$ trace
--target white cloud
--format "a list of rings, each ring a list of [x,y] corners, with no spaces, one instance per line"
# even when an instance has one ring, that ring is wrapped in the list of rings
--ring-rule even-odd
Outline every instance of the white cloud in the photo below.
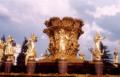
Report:
[[[90,12],[91,15],[95,18],[100,18],[104,16],[114,16],[119,13],[120,13],[120,6],[118,5],[111,5],[107,6],[101,6],[103,7],[97,6],[95,12]]]
[[[107,35],[111,35],[112,33],[104,29],[98,25],[94,22],[92,24],[86,23],[85,24],[83,27],[84,33],[82,37],[87,38],[87,40],[91,40],[92,36],[93,38],[94,33],[98,32],[103,33]]]
[[[104,29],[103,29],[94,22],[92,24],[92,29],[91,27],[92,31],[97,32],[104,32]]]
[[[106,30],[101,27],[99,26],[101,25],[98,25],[94,22],[93,21],[91,31],[96,32],[104,33],[108,35],[109,35],[113,34],[111,32]]]
[[[94,45],[94,43],[93,38],[95,33],[98,32],[108,34],[109,32],[105,30],[100,27],[94,22],[92,24],[86,23],[85,24],[83,27],[84,33],[80,38],[80,43],[82,43],[82,44],[81,48],[86,50],[87,47],[87,49],[90,48],[90,46],[93,47]]]
[[[0,14],[3,14],[8,15],[9,13],[8,9],[4,7],[4,6],[0,4]]]
[[[0,16],[2,17],[6,17],[8,21],[9,20],[13,22],[20,22],[18,18],[5,6],[1,4],[0,5]]]
[[[43,34],[45,35],[41,35],[40,39],[43,40],[44,39],[48,39],[47,35]]]
[[[75,10],[71,8],[73,7],[70,6],[69,0],[51,0],[53,1],[47,0],[35,0],[37,1],[30,0],[32,1],[28,0],[28,4],[30,1],[30,3],[32,7],[34,12],[37,13],[42,14],[40,15],[53,16],[75,16],[76,14]]]
[[[77,15],[76,9],[75,11],[70,4],[69,0],[18,0],[20,1],[16,0],[11,0],[13,1],[8,1],[7,5],[6,6],[7,10],[8,8],[10,9],[9,12],[11,14],[8,14],[12,17],[11,20],[21,22],[21,23],[29,21],[27,22],[34,22],[36,23],[37,21],[37,25],[40,21],[43,21],[43,17],[42,19],[43,16],[46,17],[58,16],[61,17],[68,16],[77,17],[78,13]]]
[[[1,4],[0,5],[0,15],[2,15],[9,16],[9,12],[7,8]]]

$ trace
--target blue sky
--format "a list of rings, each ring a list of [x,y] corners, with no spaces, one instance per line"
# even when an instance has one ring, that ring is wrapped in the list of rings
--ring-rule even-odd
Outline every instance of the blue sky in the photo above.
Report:
[[[120,27],[119,23],[120,19],[120,0],[0,0],[0,35],[1,37],[4,33],[5,36],[12,35],[17,43],[22,44],[23,41],[25,36],[28,37],[30,37],[31,33],[35,33],[38,37],[37,50],[38,56],[46,50],[48,46],[48,38],[43,32],[44,27],[45,29],[44,21],[49,19],[50,17],[57,16],[61,18],[65,16],[69,16],[75,18],[79,18],[83,20],[85,24],[83,28],[84,32],[84,34],[80,37],[79,41],[80,45],[80,53],[84,53],[85,54],[87,59],[90,59],[90,53],[87,48],[94,47],[93,37],[96,31],[102,32],[101,33],[102,35],[106,37],[106,39],[102,42],[109,47],[109,51],[110,49],[112,54],[115,47],[120,48],[120,47],[117,42],[119,40],[120,36],[119,37],[120,31],[119,32]]]

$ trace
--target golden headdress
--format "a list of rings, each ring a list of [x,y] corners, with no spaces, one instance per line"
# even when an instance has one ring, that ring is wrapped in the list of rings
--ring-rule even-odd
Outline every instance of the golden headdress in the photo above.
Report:
[[[33,33],[31,36],[31,40],[37,41],[37,36]]]
[[[14,40],[12,36],[10,34],[7,39],[8,42],[10,42]]]

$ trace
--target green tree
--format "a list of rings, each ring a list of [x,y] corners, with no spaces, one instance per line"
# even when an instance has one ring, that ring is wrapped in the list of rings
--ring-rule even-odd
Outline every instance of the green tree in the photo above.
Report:
[[[103,64],[104,63],[111,63],[112,61],[112,55],[110,53],[110,51],[109,51],[107,46],[103,45],[103,52],[104,50],[102,57]]]

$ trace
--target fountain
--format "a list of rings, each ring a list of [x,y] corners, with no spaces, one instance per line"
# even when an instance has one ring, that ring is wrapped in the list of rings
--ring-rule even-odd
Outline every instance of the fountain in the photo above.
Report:
[[[51,77],[59,77],[57,76],[64,77],[68,76],[71,77],[97,77],[103,77],[103,75],[105,76],[106,77],[114,77],[110,74],[114,74],[119,75],[120,71],[119,73],[120,64],[118,62],[118,49],[115,49],[114,56],[114,65],[110,63],[103,63],[102,60],[102,55],[103,55],[105,51],[102,47],[102,39],[99,33],[97,33],[94,39],[95,44],[95,48],[90,50],[93,56],[93,61],[88,61],[84,59],[85,55],[83,54],[79,54],[79,58],[77,58],[77,54],[79,50],[78,48],[79,48],[78,40],[81,34],[82,35],[83,34],[82,27],[84,25],[82,20],[80,19],[74,19],[70,17],[65,17],[61,19],[57,17],[53,17],[51,18],[45,22],[46,27],[47,27],[44,31],[48,36],[50,40],[48,49],[50,53],[51,54],[47,54],[47,50],[44,58],[37,61],[35,59],[36,56],[35,51],[35,42],[37,42],[37,37],[33,34],[29,40],[25,40],[25,48],[22,48],[27,52],[22,52],[24,55],[22,57],[26,56],[25,59],[25,66],[23,61],[23,65],[13,65],[13,52],[14,47],[13,46],[12,47],[13,39],[10,35],[4,44],[1,43],[0,46],[1,52],[3,51],[4,45],[5,43],[5,56],[7,56],[6,61],[0,63],[0,76],[4,77],[9,76],[14,77],[18,76],[23,77],[30,77],[35,76],[46,77],[50,76]],[[0,61],[1,59],[2,53],[1,53],[0,57]],[[108,75],[105,75],[103,74],[107,74]]]

